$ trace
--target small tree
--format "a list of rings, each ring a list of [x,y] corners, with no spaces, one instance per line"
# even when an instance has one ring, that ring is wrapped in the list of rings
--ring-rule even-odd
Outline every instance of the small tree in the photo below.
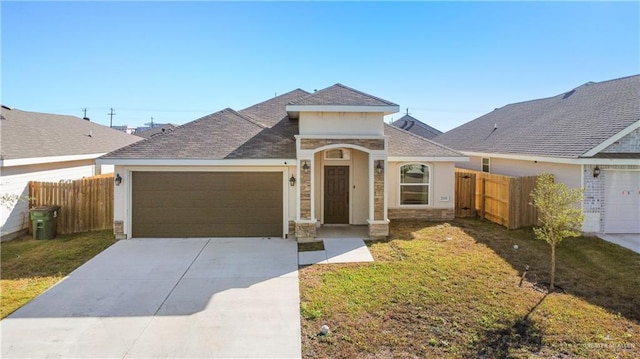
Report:
[[[566,238],[579,236],[581,226],[584,220],[584,215],[581,208],[575,205],[582,201],[583,195],[583,189],[569,189],[562,183],[555,183],[552,175],[548,173],[543,173],[538,176],[536,187],[532,193],[533,203],[538,211],[538,218],[541,226],[534,228],[534,232],[537,238],[542,239],[549,243],[551,247],[551,256],[550,291],[555,290],[555,279],[556,245]]]

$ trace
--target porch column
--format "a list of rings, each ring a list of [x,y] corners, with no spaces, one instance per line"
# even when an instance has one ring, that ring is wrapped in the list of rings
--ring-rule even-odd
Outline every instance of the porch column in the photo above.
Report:
[[[369,225],[369,237],[373,239],[380,238],[386,238],[389,234],[389,221],[387,218],[387,205],[386,192],[387,164],[386,157],[374,156],[370,156],[369,164],[370,168],[370,210],[368,223]]]
[[[298,160],[298,176],[299,180],[298,193],[299,202],[298,207],[298,214],[295,223],[295,234],[298,241],[306,241],[314,239],[316,236],[316,221],[314,213],[313,203],[312,199],[313,185],[314,163],[313,158],[302,158]]]

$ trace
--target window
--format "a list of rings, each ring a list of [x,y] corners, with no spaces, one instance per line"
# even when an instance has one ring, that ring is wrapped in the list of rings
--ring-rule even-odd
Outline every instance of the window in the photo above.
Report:
[[[421,164],[409,164],[400,167],[400,205],[429,205],[430,170],[429,166]]]
[[[324,158],[327,160],[348,160],[350,155],[349,150],[345,149],[332,149],[324,152]]]
[[[490,158],[487,158],[483,157],[482,160],[482,172],[489,173],[490,173]]]

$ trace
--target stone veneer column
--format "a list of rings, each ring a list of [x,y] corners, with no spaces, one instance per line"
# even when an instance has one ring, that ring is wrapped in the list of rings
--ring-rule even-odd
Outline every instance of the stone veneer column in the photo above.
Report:
[[[371,169],[373,176],[373,185],[374,189],[373,194],[373,202],[374,208],[373,219],[368,221],[369,223],[369,237],[373,239],[386,238],[389,234],[389,222],[385,217],[384,209],[385,197],[385,178],[387,169],[383,159],[377,159],[372,161],[373,165]],[[382,165],[383,169],[381,173],[378,173],[377,168],[378,163]]]
[[[300,169],[299,181],[300,191],[299,204],[300,218],[295,221],[295,234],[298,241],[303,242],[316,238],[316,223],[315,219],[311,217],[311,197],[312,193],[311,188],[311,179],[313,172],[313,165],[311,160],[301,160],[297,163]],[[309,167],[308,171],[306,172],[302,169],[305,162]]]

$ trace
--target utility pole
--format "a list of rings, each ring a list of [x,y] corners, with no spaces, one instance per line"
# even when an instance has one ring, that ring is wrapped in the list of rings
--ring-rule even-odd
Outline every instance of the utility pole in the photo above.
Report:
[[[151,126],[149,127],[154,128],[153,117],[150,117],[151,123],[150,121],[151,125]]]
[[[110,113],[107,114],[110,116],[110,128],[112,128],[112,120],[114,115],[116,115],[116,113],[115,113],[113,108],[110,108]]]

